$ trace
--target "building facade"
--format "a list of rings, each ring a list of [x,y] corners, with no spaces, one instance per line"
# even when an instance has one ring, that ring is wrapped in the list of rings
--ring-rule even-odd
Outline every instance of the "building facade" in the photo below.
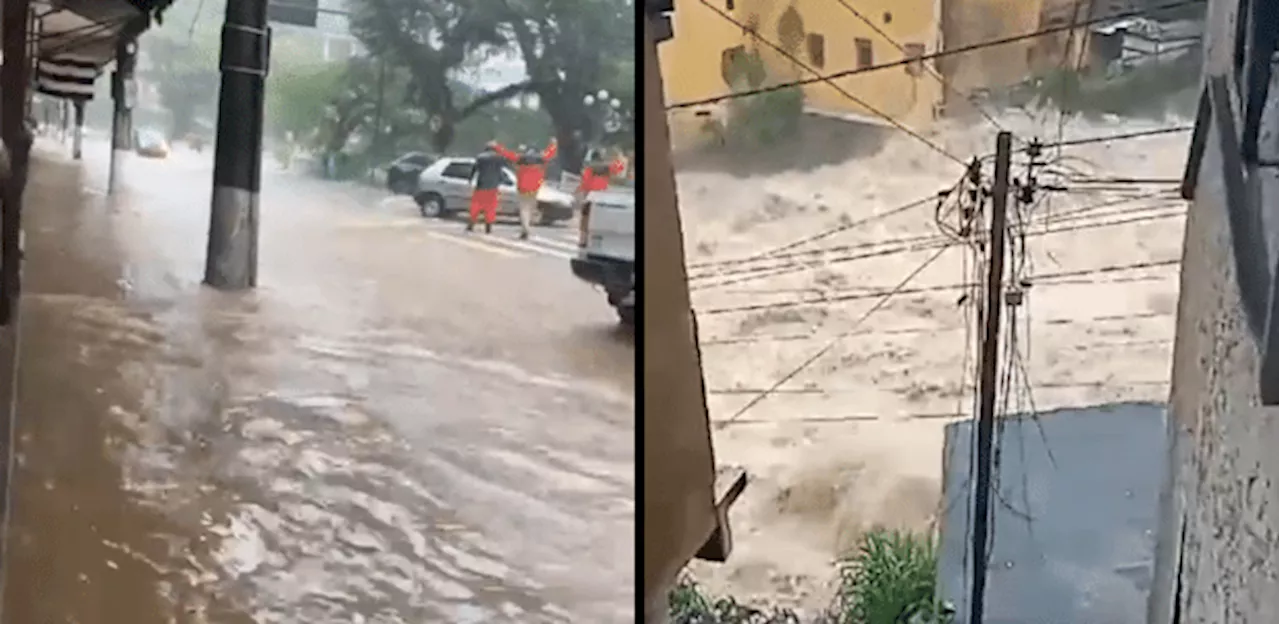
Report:
[[[1276,3],[1263,0],[1209,0],[1206,21],[1205,85],[1183,192],[1193,200],[1186,222],[1168,424],[1169,480],[1162,494],[1162,522],[1157,540],[1156,574],[1146,623],[1207,622],[1272,622],[1279,618],[1277,461],[1280,445],[1275,396],[1277,214]]]
[[[748,54],[761,61],[768,85],[860,69],[937,51],[940,40],[937,0],[879,0],[854,4],[822,0],[711,0],[683,5],[672,15],[673,37],[659,50],[667,105],[718,97],[742,88],[731,73],[737,59]],[[860,123],[889,126],[886,116],[912,127],[927,125],[933,118],[943,90],[929,60],[804,85],[805,113]],[[673,142],[677,149],[696,143],[707,124],[723,123],[724,107],[718,103],[674,110],[669,116]]]

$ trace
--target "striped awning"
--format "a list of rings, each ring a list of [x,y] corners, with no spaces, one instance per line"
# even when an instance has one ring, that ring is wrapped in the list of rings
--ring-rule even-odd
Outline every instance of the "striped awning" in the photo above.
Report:
[[[85,101],[92,99],[94,92],[94,84],[101,71],[94,58],[68,54],[60,54],[50,57],[42,57],[38,60],[36,75],[36,89],[39,93],[58,98]]]

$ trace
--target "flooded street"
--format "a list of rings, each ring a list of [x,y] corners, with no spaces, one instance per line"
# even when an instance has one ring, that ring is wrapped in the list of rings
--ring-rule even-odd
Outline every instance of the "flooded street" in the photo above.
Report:
[[[259,289],[230,295],[201,287],[209,209],[212,154],[195,155],[178,146],[169,160],[128,159],[117,198],[106,198],[106,143],[89,142],[83,163],[72,163],[61,144],[37,142],[26,206],[26,256],[18,395],[18,451],[5,594],[6,623],[234,623],[623,622],[634,620],[634,347],[600,294],[570,275],[571,227],[539,228],[533,241],[516,242],[514,226],[500,226],[491,239],[461,234],[461,222],[425,222],[408,199],[388,198],[383,191],[306,179],[264,166]]]

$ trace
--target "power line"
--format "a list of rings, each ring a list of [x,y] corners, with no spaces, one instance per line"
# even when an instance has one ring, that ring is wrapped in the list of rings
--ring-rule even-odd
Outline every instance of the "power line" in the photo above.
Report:
[[[719,419],[713,420],[712,424],[718,427],[733,425],[749,425],[824,424],[843,424],[853,422],[902,421],[919,420],[956,420],[972,418],[972,413],[946,412],[914,412],[849,414],[834,416],[804,416],[775,419],[767,418],[757,418]],[[1152,380],[1136,380],[1132,381],[1111,381],[1092,383],[1083,382],[1076,384],[1059,384],[1052,386],[1037,384],[1036,389],[1047,389],[1098,388],[1114,384],[1132,387],[1146,387],[1161,388],[1169,385],[1170,381]],[[863,388],[855,391],[865,393],[867,389]]]
[[[1174,318],[1175,315],[1151,312],[1119,315],[1107,315],[1078,318],[1065,317],[1047,320],[1036,325],[1044,327],[1094,323],[1121,322],[1129,321]],[[811,333],[798,333],[760,336],[748,336],[737,338],[711,338],[700,341],[701,347],[735,344],[749,344],[761,342],[783,342],[812,340],[818,337]],[[965,331],[965,326],[951,326],[949,327],[922,327],[891,329],[867,330],[851,333],[845,337],[866,336],[916,335],[920,334]]]
[[[827,259],[823,261],[822,266],[788,264],[778,267],[749,268],[724,274],[729,276],[736,275],[741,276],[720,282],[704,283],[691,286],[691,291],[728,286],[756,280],[782,276],[820,268],[828,268],[832,265],[944,247],[955,243],[942,237],[933,239],[923,240],[917,244],[891,248]],[[1153,213],[1126,219],[1120,219],[1112,221],[1085,223],[1068,227],[1050,228],[1031,233],[1030,236],[1042,236],[1107,227],[1112,227],[1179,217],[1185,216],[1185,208],[1176,208],[1169,212]],[[1161,209],[1157,207],[1144,210]]]
[[[859,317],[855,320],[849,329],[832,339],[825,345],[772,385],[770,389],[757,395],[728,419],[728,423],[734,421],[769,396],[771,392],[792,379],[810,365],[828,352],[848,334],[891,300],[898,290],[902,289],[940,257],[949,247],[943,247],[927,259],[905,277],[901,281],[893,291],[888,292]]]
[[[829,78],[823,78],[819,72],[806,64],[788,51],[758,34],[755,30],[739,22],[730,15],[712,4],[706,0],[700,0],[701,3],[727,21],[741,28],[744,33],[749,33],[751,37],[773,49],[798,66],[819,78],[814,82],[824,82],[846,98],[859,105],[888,122],[899,130],[914,138],[931,149],[963,166],[968,166],[966,162],[920,134],[909,128],[891,116],[873,107],[868,103],[853,95]]]
[[[1092,388],[1106,386],[1161,386],[1169,384],[1170,380],[1124,380],[1105,379],[1093,381],[1050,382],[1035,384],[1036,389],[1065,389]],[[771,392],[776,395],[818,395],[863,394],[867,392],[867,387],[801,387],[797,388],[778,388]],[[727,396],[755,394],[764,390],[760,388],[714,388],[706,390],[708,396]],[[962,392],[973,389],[973,384],[967,384],[958,389]],[[1162,343],[1169,344],[1170,340],[1163,340]]]
[[[733,313],[739,313],[784,308],[823,305],[883,297],[888,295],[905,294],[917,294],[933,292],[941,292],[972,287],[973,283],[962,283],[920,287],[909,289],[896,288],[885,291],[856,293],[795,301],[795,300],[754,304],[699,310],[698,314],[706,316]],[[1133,263],[1126,265],[1116,265],[1048,274],[1038,277],[1042,279],[1050,279],[1063,277],[1093,275],[1180,265],[1180,258]]]
[[[703,279],[713,277],[732,277],[726,281],[694,284],[689,287],[693,291],[721,287],[811,270],[854,261],[920,251],[947,246],[954,243],[943,237],[922,237],[917,243],[822,260],[822,266],[787,264],[779,266],[753,267],[720,273],[694,276],[689,279]],[[1185,215],[1185,208],[1175,208],[1168,212],[1152,213],[1125,219],[1084,223],[1068,227],[1050,228],[1030,233],[1029,236],[1043,236],[1106,227],[1111,227],[1178,217]],[[1140,211],[1150,211],[1168,209],[1160,205],[1096,216],[1118,216],[1122,214],[1134,214]],[[1079,221],[1088,221],[1081,217]]]
[[[1059,275],[1045,276],[1036,276],[1034,284],[1037,288],[1068,286],[1096,285],[1103,284],[1123,284],[1164,281],[1170,276],[1152,276],[1120,277],[1108,279],[1065,279]],[[725,294],[752,295],[793,295],[809,293],[822,293],[827,291],[814,287],[806,288],[729,291]],[[876,292],[884,289],[873,287],[854,288],[862,292]],[[954,288],[959,288],[975,285],[976,281],[950,285]],[[942,286],[937,290],[946,290]]]
[[[784,260],[805,257],[816,258],[825,254],[861,250],[890,245],[900,245],[925,242],[940,242],[948,239],[934,234],[927,234],[875,241],[871,241],[778,254],[776,252],[818,239],[829,234],[825,233],[815,237],[779,248],[770,255],[760,255],[748,257],[709,261],[691,264],[690,269],[712,268],[722,266],[735,266],[775,260]],[[1047,222],[1054,223],[1061,223],[1080,220],[1079,215],[1107,207],[1144,199],[1154,199],[1162,194],[1176,192],[1176,189],[1147,192],[1134,196],[1112,199],[1060,213]],[[1129,209],[1109,213],[1089,215],[1091,217],[1119,216],[1157,208],[1159,206],[1139,206]],[[690,275],[689,280],[737,274],[722,272],[709,272]],[[859,221],[848,227],[855,227],[880,217],[885,217],[904,210],[900,208],[893,211]],[[759,270],[784,266],[780,264],[749,268],[744,270]],[[920,203],[914,203],[908,207],[914,207]]]
[[[667,105],[666,111],[718,103],[722,101],[763,94],[795,87],[818,83],[874,71],[966,53],[990,47],[998,46],[1096,24],[1146,15],[1153,12],[1205,3],[1205,0],[1181,0],[1137,10],[1124,11],[1071,24],[1052,27],[947,50],[943,50],[930,54],[823,75],[810,79],[803,79],[716,96]],[[725,15],[717,9],[701,0],[705,5]]]
[[[1062,176],[1069,184],[1106,185],[1114,185],[1118,186],[1129,185],[1167,185],[1175,190],[1182,180],[1171,178],[1148,178],[1126,177],[1090,177],[1075,175]],[[1090,187],[1089,191],[1098,190]]]
[[[826,238],[833,237],[837,234],[897,215],[923,205],[932,201],[942,201],[959,187],[959,182],[951,187],[915,200],[895,208],[836,226],[819,232],[772,249],[766,252],[760,252],[744,258],[736,258],[742,262],[751,262],[776,257],[781,253]],[[698,269],[699,265],[693,262],[689,269]],[[712,261],[700,266],[712,265]]]
[[[933,199],[944,200],[960,186],[959,182],[948,189],[897,207],[885,212],[876,214],[811,235],[764,252],[742,257],[707,260],[689,263],[688,269],[712,269],[711,271],[692,274],[688,279],[695,280],[734,275],[783,267],[787,265],[770,265],[762,267],[750,267],[732,272],[716,271],[717,267],[735,266],[801,257],[816,257],[824,254],[872,248],[880,246],[945,240],[935,235],[918,235],[894,239],[875,241],[781,253],[861,226],[899,214],[924,204]],[[1160,189],[1131,196],[1120,197],[1059,213],[1045,222],[1058,223],[1068,221],[1067,217],[1107,207],[1145,199],[1157,199],[1161,194],[1176,193],[1176,189],[1169,190]],[[1151,209],[1153,206],[1142,206],[1132,210],[1096,216],[1112,216]],[[1073,188],[1065,192],[1074,192]],[[1103,189],[1087,189],[1093,191]]]
[[[1044,148],[1056,148],[1133,139],[1166,134],[1193,131],[1195,126],[1177,126],[1150,130],[1107,135],[1060,141],[1040,145]]]

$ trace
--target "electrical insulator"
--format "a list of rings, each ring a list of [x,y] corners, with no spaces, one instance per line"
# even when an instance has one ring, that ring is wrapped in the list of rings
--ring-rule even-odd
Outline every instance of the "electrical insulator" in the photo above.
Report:
[[[1031,204],[1034,199],[1034,181],[1033,183],[1018,186],[1017,200],[1023,204]]]
[[[1043,146],[1038,138],[1032,140],[1028,145],[1026,152],[1027,154],[1033,161],[1041,155],[1043,151]]]

